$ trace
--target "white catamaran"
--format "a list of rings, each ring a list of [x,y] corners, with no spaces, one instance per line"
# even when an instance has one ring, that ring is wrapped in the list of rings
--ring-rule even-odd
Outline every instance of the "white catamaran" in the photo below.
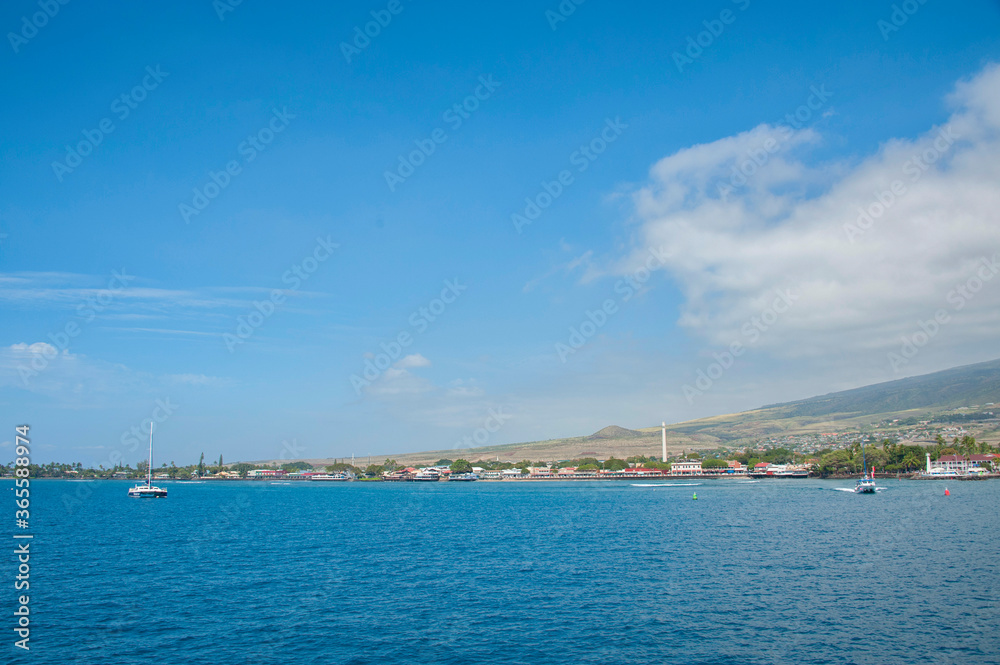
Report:
[[[874,478],[874,467],[870,475],[867,469],[866,460],[864,450],[864,440],[861,441],[861,446],[863,458],[863,476],[857,482],[854,491],[856,493],[876,493],[876,486]]]
[[[144,484],[138,484],[129,490],[128,497],[149,498],[165,498],[168,490],[151,485],[152,455],[152,442],[153,426],[151,422],[150,427],[149,462],[147,472],[147,482]]]

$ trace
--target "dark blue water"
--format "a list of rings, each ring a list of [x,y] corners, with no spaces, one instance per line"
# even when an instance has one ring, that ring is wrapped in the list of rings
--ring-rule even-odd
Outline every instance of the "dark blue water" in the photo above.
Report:
[[[888,489],[872,497],[836,491],[850,482],[715,480],[693,487],[637,487],[630,484],[588,482],[409,484],[377,483],[272,485],[265,483],[170,483],[168,500],[128,499],[126,482],[33,482],[31,600],[33,625],[30,655],[12,647],[14,590],[5,595],[4,662],[63,663],[548,663],[1000,663],[997,602],[1000,562],[997,509],[1000,481],[949,483],[950,497],[939,481],[882,481]],[[10,590],[16,565],[8,555],[1,582]],[[13,522],[12,481],[0,484]]]

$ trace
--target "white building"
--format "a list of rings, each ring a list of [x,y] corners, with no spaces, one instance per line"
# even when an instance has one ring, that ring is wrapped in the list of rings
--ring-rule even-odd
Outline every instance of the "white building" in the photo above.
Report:
[[[702,460],[689,460],[688,459],[676,461],[671,463],[670,475],[698,475],[702,474]]]
[[[967,456],[953,455],[944,455],[934,462],[930,462],[928,454],[929,473],[958,474],[965,474],[970,472],[975,468],[987,470],[992,470],[992,465],[996,459],[996,455],[971,455]]]

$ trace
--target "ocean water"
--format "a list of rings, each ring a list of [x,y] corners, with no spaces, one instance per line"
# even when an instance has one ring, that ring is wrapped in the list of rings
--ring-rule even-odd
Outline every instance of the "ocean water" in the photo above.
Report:
[[[696,486],[637,486],[630,482],[449,483],[165,483],[171,495],[165,500],[129,499],[126,482],[32,482],[31,652],[13,648],[15,558],[5,557],[6,616],[4,662],[116,664],[432,663],[1000,663],[998,482],[955,482],[925,481],[880,481],[886,489],[871,497],[836,490],[851,482],[787,480],[758,481],[707,480]],[[12,481],[0,483],[14,523]]]

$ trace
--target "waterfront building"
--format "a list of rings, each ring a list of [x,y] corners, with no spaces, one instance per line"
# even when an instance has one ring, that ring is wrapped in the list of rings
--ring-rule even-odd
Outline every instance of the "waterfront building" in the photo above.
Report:
[[[697,460],[683,459],[671,463],[671,475],[702,475],[702,460]]]
[[[384,480],[391,481],[407,480],[413,478],[417,472],[417,469],[413,467],[406,467],[390,472],[384,472],[383,475]]]
[[[988,471],[992,469],[994,463],[998,457],[997,455],[988,455],[979,454],[966,456],[956,455],[945,455],[941,457],[935,462],[933,462],[934,467],[932,472],[936,473],[953,474],[963,474],[971,472],[975,468],[984,469]]]
[[[247,472],[247,479],[265,479],[282,478],[288,473],[284,470],[280,469],[254,469]]]

